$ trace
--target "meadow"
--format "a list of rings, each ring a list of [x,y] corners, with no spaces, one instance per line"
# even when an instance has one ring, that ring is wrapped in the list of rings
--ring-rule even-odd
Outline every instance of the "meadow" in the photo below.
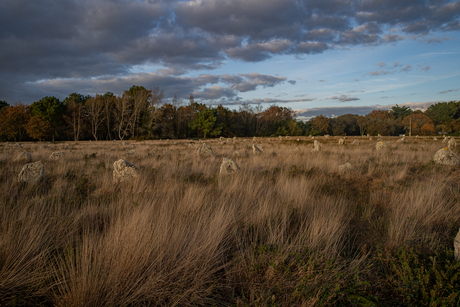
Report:
[[[183,140],[129,141],[103,142],[23,143],[23,150],[6,143],[0,143],[0,306],[457,306],[460,301],[460,264],[454,260],[453,241],[460,227],[460,166],[446,166],[433,163],[434,153],[447,145],[428,137],[408,138],[406,143],[396,143],[397,137],[383,137],[391,145],[385,150],[375,150],[376,139],[358,137],[359,145],[352,144],[354,137],[347,137],[345,145],[338,145],[338,137],[317,137],[322,147],[320,152],[311,152],[314,140],[303,136],[300,140],[256,138],[264,154],[254,155],[250,147],[254,140],[240,138],[224,144],[217,139],[207,140],[215,155],[201,158],[196,152],[199,141]],[[13,161],[23,151],[31,152],[33,160],[44,163],[46,178],[38,184],[18,183],[18,175],[24,163]],[[112,180],[113,163],[122,157],[139,168],[140,178],[117,183]],[[223,158],[233,158],[242,170],[236,173],[220,177],[219,170]],[[51,152],[65,150],[65,158],[55,161],[49,158]],[[353,168],[344,173],[338,172],[338,166],[350,162]],[[233,156],[236,149],[241,156]]]

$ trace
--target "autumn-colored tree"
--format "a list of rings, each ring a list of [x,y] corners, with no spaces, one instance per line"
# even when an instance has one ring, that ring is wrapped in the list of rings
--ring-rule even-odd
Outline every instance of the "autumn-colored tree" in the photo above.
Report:
[[[411,134],[413,135],[424,134],[429,134],[433,132],[434,132],[434,124],[432,120],[421,112],[420,111],[416,111],[410,115],[405,117],[403,121],[404,127],[405,125],[406,130],[410,130],[411,128]],[[423,131],[422,127],[424,127]]]
[[[330,119],[322,115],[318,115],[313,121],[313,126],[317,129],[320,134],[328,134]]]
[[[29,119],[29,112],[28,107],[22,104],[16,104],[18,105],[3,108],[0,112],[0,131],[2,138],[9,140],[21,141],[24,136],[26,132],[25,127]]]
[[[33,138],[41,141],[45,139],[49,134],[52,129],[51,125],[40,117],[38,116],[34,116],[36,117],[31,117],[25,127],[28,135]]]

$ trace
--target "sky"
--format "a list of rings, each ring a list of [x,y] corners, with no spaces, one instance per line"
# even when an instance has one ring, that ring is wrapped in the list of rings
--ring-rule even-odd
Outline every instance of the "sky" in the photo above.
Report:
[[[331,117],[349,113],[364,115],[377,108],[388,109],[396,104],[422,110],[436,102],[458,100],[460,95],[460,1],[441,0],[161,0],[0,0],[0,99],[12,104],[19,102],[29,104],[46,96],[53,96],[62,99],[74,92],[89,96],[111,92],[120,95],[132,85],[141,85],[147,88],[158,87],[164,91],[166,103],[176,96],[182,103],[187,103],[192,92],[196,102],[238,109],[243,104],[259,105],[265,108],[276,105],[292,108],[303,119],[321,114]]]

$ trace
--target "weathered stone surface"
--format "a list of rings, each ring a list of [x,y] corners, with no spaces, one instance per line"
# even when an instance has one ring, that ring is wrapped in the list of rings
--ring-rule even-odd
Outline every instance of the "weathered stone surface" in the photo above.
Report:
[[[227,140],[228,143],[233,143],[233,139],[229,138]]]
[[[434,156],[434,162],[439,164],[450,165],[460,165],[460,160],[457,155],[450,150],[450,149],[446,147],[437,151]]]
[[[348,162],[344,163],[346,164],[340,165],[338,169],[340,173],[344,173],[347,172],[347,171],[352,169],[352,165]]]
[[[383,141],[380,141],[376,143],[376,150],[380,150],[385,149],[388,145],[388,143]]]
[[[297,138],[297,142],[301,141],[300,140],[300,138]]]
[[[442,142],[445,143],[447,143],[449,139],[444,136],[444,138]]]
[[[397,143],[405,143],[406,141],[406,137],[404,136],[402,137],[397,140]]]
[[[48,157],[52,160],[58,160],[65,157],[65,152],[63,151],[57,151],[59,152],[54,152]]]
[[[197,154],[199,155],[208,156],[212,156],[213,154],[212,148],[208,145],[204,143],[198,147],[197,150]]]
[[[190,148],[194,148],[194,145],[190,143],[188,146]]]
[[[345,144],[345,139],[341,138],[338,140],[338,144],[341,145]]]
[[[46,149],[47,148],[46,145],[41,145],[41,148]]]
[[[253,142],[256,142],[257,140],[255,136],[253,138]]]
[[[23,152],[17,156],[14,161],[26,162],[30,162],[32,161],[32,157],[30,153],[28,152]]]
[[[120,182],[131,179],[140,177],[140,172],[138,168],[132,164],[123,159],[121,159],[115,162],[114,161],[113,180],[116,182]]]
[[[356,139],[351,143],[354,145],[359,145],[359,141]]]
[[[44,179],[45,175],[45,172],[43,164],[39,161],[35,162],[24,165],[18,176],[18,180],[19,182],[32,183],[37,183]]]
[[[456,148],[456,142],[454,138],[450,138],[448,142],[448,147],[449,149],[453,149]]]
[[[220,138],[219,136],[220,141],[225,141],[225,138],[221,136]]]
[[[238,151],[234,151],[233,155],[236,156],[240,156],[240,152]]]
[[[64,149],[68,149],[69,147],[66,143],[63,147]]]
[[[456,236],[454,240],[454,255],[456,260],[460,262],[460,228],[459,231]]]
[[[313,152],[317,152],[321,151],[321,145],[319,141],[315,140],[314,143],[314,148],[310,151]]]
[[[23,148],[21,144],[22,143],[16,143],[14,146],[14,148],[17,148],[22,149]]]
[[[220,174],[223,175],[234,173],[240,170],[240,168],[236,162],[233,159],[223,158],[223,161],[220,167]]]
[[[256,155],[261,154],[264,152],[255,144],[252,145],[253,151],[253,153]]]
[[[324,138],[329,138],[330,136],[331,135],[328,134],[324,135]]]
[[[434,137],[433,140],[436,141],[437,139],[437,137]]]
[[[299,152],[302,150],[298,147],[296,147],[294,151]]]

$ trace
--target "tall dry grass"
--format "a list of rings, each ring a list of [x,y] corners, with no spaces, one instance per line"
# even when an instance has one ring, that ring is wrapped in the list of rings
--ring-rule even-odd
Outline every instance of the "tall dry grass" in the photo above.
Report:
[[[426,139],[412,139],[406,144],[396,144],[393,138],[389,150],[375,151],[375,141],[360,139],[360,145],[352,145],[350,140],[343,146],[338,145],[336,138],[322,139],[322,152],[312,154],[312,141],[304,137],[300,142],[260,139],[264,154],[256,157],[247,146],[252,141],[222,144],[215,140],[209,141],[215,156],[199,158],[186,140],[173,145],[165,141],[128,142],[136,148],[117,142],[68,143],[65,159],[54,161],[49,160],[50,152],[63,149],[63,144],[24,144],[24,151],[31,152],[34,161],[43,161],[47,179],[38,185],[19,184],[16,178],[23,164],[12,160],[21,152],[3,143],[0,150],[0,305],[113,306],[143,305],[170,306],[227,305],[262,305],[303,306],[332,305],[347,298],[347,285],[356,274],[368,270],[367,262],[376,246],[383,245],[389,248],[418,244],[432,250],[450,242],[454,230],[460,225],[459,186],[460,168],[434,165],[431,158],[443,144]],[[116,185],[112,180],[113,162],[122,157],[140,168],[141,178]],[[223,157],[234,158],[241,168],[240,172],[231,176],[219,177],[218,170]],[[349,161],[354,169],[344,174],[338,173],[338,166]],[[235,149],[244,154],[232,157]],[[133,149],[138,155],[129,155]]]

